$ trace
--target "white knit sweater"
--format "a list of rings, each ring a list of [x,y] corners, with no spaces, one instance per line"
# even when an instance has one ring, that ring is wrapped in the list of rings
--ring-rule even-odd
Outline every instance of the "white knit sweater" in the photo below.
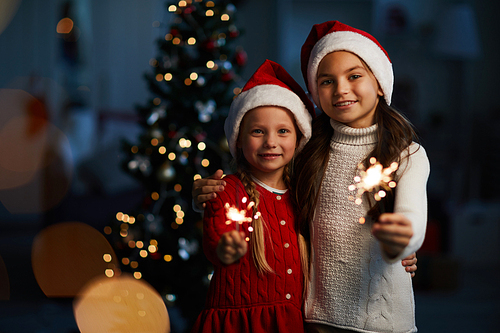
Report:
[[[414,312],[414,302],[411,278],[400,263],[401,259],[416,251],[422,244],[426,230],[427,210],[426,185],[430,169],[424,148],[412,143],[411,152],[415,152],[399,168],[396,175],[397,184],[394,211],[404,215],[411,220],[414,234],[408,246],[402,254],[396,258],[389,260],[384,255],[377,240],[371,234],[372,221],[367,218],[365,224],[358,223],[359,218],[367,214],[368,206],[365,199],[362,205],[358,205],[347,198],[354,193],[347,188],[353,183],[357,165],[371,152],[377,140],[376,133],[377,125],[360,129],[352,128],[331,120],[334,130],[328,167],[322,184],[321,193],[313,221],[310,228],[312,249],[311,256],[312,266],[305,306],[305,322],[324,324],[359,332],[416,332]]]

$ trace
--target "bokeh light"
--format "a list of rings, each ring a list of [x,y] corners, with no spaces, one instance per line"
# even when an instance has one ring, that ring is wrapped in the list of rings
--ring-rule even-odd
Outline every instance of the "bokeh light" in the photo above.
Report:
[[[21,2],[20,0],[3,0],[1,1],[0,2],[0,35],[4,30],[7,26],[8,26],[18,9]]]
[[[38,117],[32,121],[32,128],[35,135],[32,139],[27,137],[28,131],[29,118],[19,116],[27,113],[26,109],[30,102],[34,100],[33,96],[22,90],[16,89],[0,89],[0,139],[0,152],[2,153],[0,161],[0,189],[6,189],[21,186],[32,180],[37,169],[41,167],[43,158],[43,147],[46,142],[46,122],[42,117]],[[19,148],[25,148],[20,151]]]
[[[12,171],[25,172],[39,170],[47,162],[44,155],[47,151],[47,146],[49,143],[48,122],[41,117],[19,116],[11,118],[7,123],[4,123],[0,131],[0,156],[3,156],[0,160],[0,166],[5,169]],[[32,131],[28,128],[33,126],[33,123],[36,123],[37,129]]]
[[[66,17],[59,21],[56,27],[56,29],[57,33],[62,34],[66,34],[70,33],[73,29],[74,25],[73,21],[70,18]]]
[[[198,142],[198,150],[203,151],[206,149],[206,144],[204,142],[200,142],[199,144]]]
[[[73,161],[71,149],[68,138],[62,131],[48,121],[48,112],[46,104],[21,89],[0,89],[0,190],[0,201],[10,213],[24,214],[44,212],[58,204],[68,191],[73,174]]]
[[[87,224],[79,222],[66,222],[49,226],[41,231],[34,239],[32,249],[32,266],[35,277],[43,293],[49,297],[73,297],[78,295],[83,286],[97,276],[105,276],[107,269],[113,269],[115,276],[120,273],[118,269],[118,261],[112,247],[101,233]]]
[[[164,302],[159,294],[145,281],[124,274],[120,276],[111,278],[101,277],[92,280],[82,291],[81,296],[75,299],[73,306],[74,315],[80,332],[85,333],[112,332],[131,333],[139,332],[166,333],[170,332],[170,323],[168,313]]]

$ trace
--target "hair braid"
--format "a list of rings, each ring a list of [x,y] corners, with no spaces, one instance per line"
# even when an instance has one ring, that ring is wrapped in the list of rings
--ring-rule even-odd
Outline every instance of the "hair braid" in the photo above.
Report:
[[[265,253],[264,230],[266,226],[265,222],[258,212],[259,198],[260,196],[255,184],[251,178],[247,170],[247,161],[242,157],[241,150],[237,155],[237,170],[241,181],[244,186],[246,192],[249,196],[249,199],[256,204],[252,207],[252,222],[253,232],[250,233],[250,247],[253,260],[257,269],[261,274],[268,273],[274,273],[274,271],[268,263],[266,259]]]

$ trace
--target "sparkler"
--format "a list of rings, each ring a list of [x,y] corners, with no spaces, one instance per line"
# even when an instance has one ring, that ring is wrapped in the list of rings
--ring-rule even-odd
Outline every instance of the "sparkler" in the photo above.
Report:
[[[260,215],[260,212],[258,212],[252,217],[247,215],[249,211],[251,214],[252,207],[256,204],[251,200],[246,207],[247,208],[240,210],[237,206],[232,206],[228,203],[225,204],[226,214],[227,219],[225,223],[228,225],[235,223],[236,230],[239,230],[243,223],[251,223],[253,219],[257,219]],[[249,198],[245,197],[241,200],[242,204],[246,204]],[[253,232],[253,227],[250,226],[246,229],[250,232]],[[246,237],[246,240],[249,241],[249,237]]]
[[[380,201],[387,195],[386,191],[396,187],[396,182],[392,179],[392,175],[398,168],[398,162],[393,162],[389,167],[385,168],[377,161],[375,157],[371,157],[370,162],[371,166],[366,170],[362,164],[358,165],[359,176],[354,177],[355,184],[349,186],[349,191],[357,191],[355,196],[349,196],[349,200],[354,200],[355,203],[359,205],[362,203],[362,197],[365,192],[374,192],[373,196],[376,201]],[[366,220],[362,217],[359,221],[362,224]],[[381,212],[383,212],[383,206],[381,206]]]

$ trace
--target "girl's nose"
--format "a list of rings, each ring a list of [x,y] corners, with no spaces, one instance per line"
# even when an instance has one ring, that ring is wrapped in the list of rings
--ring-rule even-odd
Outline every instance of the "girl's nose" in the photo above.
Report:
[[[275,148],[277,144],[276,143],[276,139],[274,135],[267,135],[264,143],[265,147],[271,148]]]
[[[347,82],[343,80],[338,80],[335,87],[334,93],[338,95],[346,94],[349,90],[349,86]]]

